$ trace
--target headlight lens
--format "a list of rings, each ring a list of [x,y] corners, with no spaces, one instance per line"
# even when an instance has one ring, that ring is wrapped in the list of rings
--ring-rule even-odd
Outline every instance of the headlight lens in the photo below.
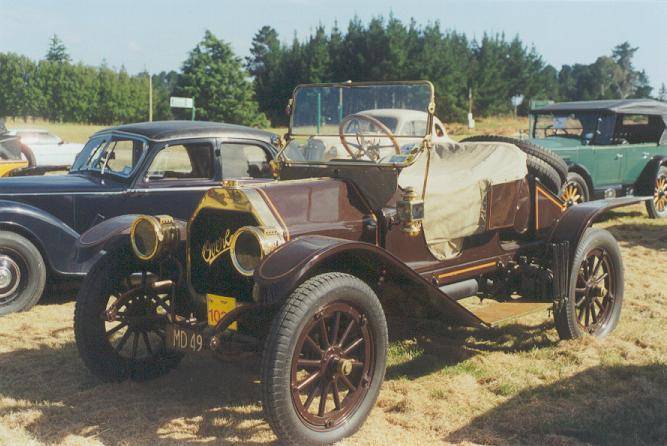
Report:
[[[150,261],[162,258],[169,254],[174,252],[178,244],[180,237],[179,231],[174,222],[172,217],[163,215],[161,216],[149,216],[141,215],[133,223],[131,229],[131,240],[132,248],[137,258],[143,261]]]
[[[231,239],[230,256],[233,264],[239,273],[245,276],[252,276],[255,270],[259,265],[263,257],[267,255],[276,248],[283,242],[277,231],[264,228],[260,228],[252,226],[246,226],[237,230]]]

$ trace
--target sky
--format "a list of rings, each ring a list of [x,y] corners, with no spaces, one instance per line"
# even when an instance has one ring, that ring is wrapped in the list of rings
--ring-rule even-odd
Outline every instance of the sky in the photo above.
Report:
[[[206,28],[230,43],[239,56],[247,56],[253,36],[261,26],[272,25],[279,33],[281,40],[288,43],[295,35],[305,39],[320,23],[329,29],[337,22],[344,29],[351,18],[357,16],[366,22],[372,17],[393,15],[407,23],[412,17],[420,24],[439,21],[442,28],[466,33],[469,38],[479,38],[485,33],[505,33],[508,38],[518,35],[528,44],[534,46],[547,62],[559,69],[563,64],[592,63],[600,55],[609,54],[614,46],[626,40],[639,48],[634,61],[636,68],[646,70],[654,89],[667,82],[667,0],[609,1],[538,0],[534,1],[480,0],[353,0],[216,0],[182,1],[164,0],[87,0],[0,0],[0,52],[10,51],[38,59],[45,55],[50,37],[55,33],[63,40],[73,60],[97,66],[104,60],[112,67],[124,66],[131,74],[147,69],[152,73],[180,68],[188,53],[202,37]]]

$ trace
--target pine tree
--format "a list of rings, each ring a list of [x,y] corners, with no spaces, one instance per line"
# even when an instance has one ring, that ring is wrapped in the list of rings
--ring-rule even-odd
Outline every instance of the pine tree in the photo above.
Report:
[[[70,63],[71,61],[70,57],[62,40],[55,34],[51,37],[48,51],[45,57],[47,61],[59,63]]]
[[[664,82],[663,84],[662,82],[658,95],[658,100],[665,102],[667,102],[667,87]]]
[[[259,110],[251,84],[247,79],[248,74],[243,68],[241,60],[233,52],[229,44],[217,38],[214,34],[207,30],[202,40],[190,53],[182,68],[182,72],[177,83],[176,92],[179,96],[194,97],[198,118],[204,120],[212,120],[260,127],[268,125],[266,118]]]

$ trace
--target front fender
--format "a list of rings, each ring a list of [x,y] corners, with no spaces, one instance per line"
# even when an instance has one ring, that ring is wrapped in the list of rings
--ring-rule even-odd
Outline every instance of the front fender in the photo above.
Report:
[[[91,228],[85,232],[77,239],[75,247],[75,255],[72,263],[74,268],[83,273],[88,272],[92,266],[104,255],[109,252],[114,252],[125,249],[130,249],[131,244],[130,239],[131,225],[140,214],[129,214],[108,219]],[[187,222],[180,220],[174,219],[174,222],[179,229],[181,241],[185,240]]]
[[[70,267],[72,256],[72,249],[79,235],[75,230],[48,212],[28,204],[14,201],[0,200],[0,229],[14,232],[23,235],[33,242],[40,251],[51,269],[60,274],[77,274]]]
[[[644,202],[653,197],[623,197],[617,198],[585,202],[569,208],[561,217],[553,229],[549,237],[549,242],[553,243],[564,242],[568,242],[570,247],[570,260],[572,260],[576,249],[586,229],[592,225],[598,217],[605,212],[612,209]]]
[[[254,279],[259,288],[260,296],[264,303],[275,304],[284,301],[295,288],[322,266],[344,256],[348,258],[366,258],[393,276],[399,277],[403,284],[415,285],[421,292],[409,297],[423,300],[428,305],[438,310],[448,322],[465,325],[478,326],[484,324],[481,320],[387,251],[372,244],[322,236],[304,236],[288,242],[265,258],[255,272]]]

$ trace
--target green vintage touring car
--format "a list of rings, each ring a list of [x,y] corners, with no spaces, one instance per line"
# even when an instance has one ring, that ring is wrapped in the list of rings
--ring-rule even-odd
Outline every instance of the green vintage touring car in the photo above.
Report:
[[[652,195],[654,199],[646,203],[648,214],[653,218],[667,218],[667,103],[646,99],[630,99],[556,103],[532,110],[530,118],[530,134],[531,142],[554,151],[568,163],[568,176],[561,196],[569,205],[595,199],[629,195]]]

